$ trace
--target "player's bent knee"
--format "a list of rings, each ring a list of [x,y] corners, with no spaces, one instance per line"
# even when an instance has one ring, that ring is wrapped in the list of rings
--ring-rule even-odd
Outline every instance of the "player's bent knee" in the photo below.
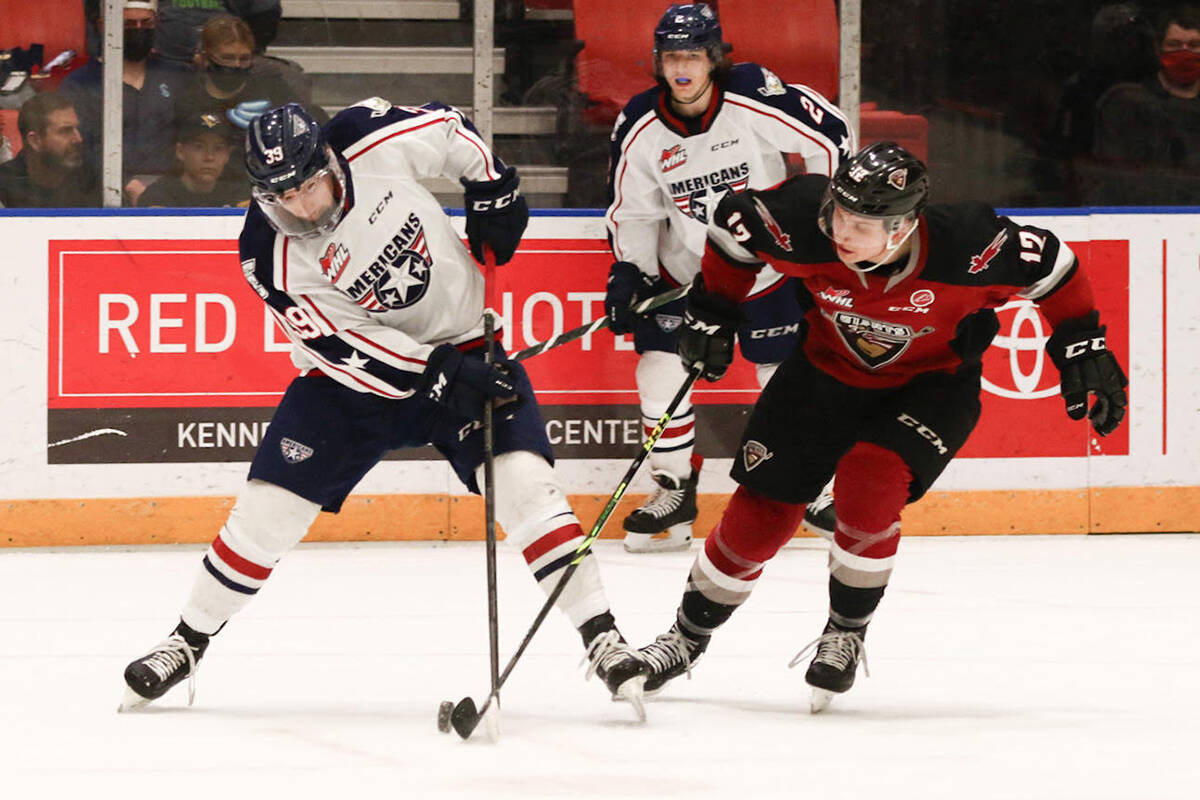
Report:
[[[250,480],[242,489],[226,523],[224,534],[234,539],[229,544],[248,557],[264,558],[264,563],[271,563],[293,548],[304,537],[320,511],[319,505],[276,485],[258,480]]]
[[[687,374],[677,353],[662,351],[646,351],[640,356],[635,373],[639,394],[644,410],[653,415],[664,412]]]
[[[556,515],[568,515],[574,521],[566,496],[555,476],[552,466],[539,454],[528,451],[515,451],[496,456],[494,461],[496,518],[506,534],[506,543],[523,549],[532,538],[542,532],[542,525],[538,524]],[[483,466],[476,471],[477,482],[483,486]]]
[[[838,520],[859,529],[870,531],[883,530],[899,519],[900,513],[908,499],[912,473],[907,463],[895,451],[867,442],[858,442],[838,463],[834,487],[835,502]]]

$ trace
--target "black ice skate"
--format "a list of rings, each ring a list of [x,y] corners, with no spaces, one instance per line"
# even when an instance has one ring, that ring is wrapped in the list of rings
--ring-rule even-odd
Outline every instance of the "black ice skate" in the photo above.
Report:
[[[584,679],[590,678],[592,674],[598,675],[611,692],[614,700],[626,700],[632,705],[640,721],[646,721],[643,699],[643,688],[649,668],[638,652],[626,643],[617,629],[611,628],[593,638],[587,646],[585,661],[590,662]]]
[[[198,665],[209,643],[209,636],[194,631],[181,621],[168,638],[154,647],[145,655],[130,663],[126,668],[124,676],[127,687],[118,711],[124,712],[140,708],[164,695],[167,691],[187,677],[188,681],[188,705],[193,703],[195,691],[195,675]]]
[[[623,524],[625,532],[624,547],[629,552],[654,552],[687,549],[692,542],[692,524],[697,516],[696,490],[699,472],[699,459],[693,459],[693,468],[690,477],[681,480],[669,473],[662,471],[652,471],[652,476],[657,485],[656,490],[644,504],[626,517]]]
[[[866,626],[850,629],[840,627],[830,620],[826,625],[822,635],[807,645],[789,662],[789,667],[797,666],[814,648],[816,653],[806,672],[805,680],[811,686],[810,711],[817,714],[827,707],[835,694],[841,694],[851,688],[855,680],[858,663],[862,661],[865,674],[869,677],[864,644]]]
[[[802,523],[804,528],[826,540],[832,540],[835,533],[837,520],[833,503],[833,495],[827,492],[822,492],[817,498],[807,505]]]
[[[666,683],[682,674],[687,673],[690,680],[690,669],[704,652],[711,637],[693,637],[683,633],[676,622],[667,633],[659,635],[653,643],[638,649],[642,656],[649,665],[650,673],[645,682],[644,691],[648,694],[658,693]]]

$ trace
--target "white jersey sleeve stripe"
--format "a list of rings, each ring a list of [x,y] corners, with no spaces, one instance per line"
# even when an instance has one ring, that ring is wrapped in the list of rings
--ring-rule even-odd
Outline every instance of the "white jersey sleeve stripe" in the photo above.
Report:
[[[785,115],[769,111],[762,107],[738,101],[741,99],[733,95],[726,95],[725,102],[772,119],[785,126],[811,141],[825,152],[827,163],[827,175],[832,175],[837,165],[838,158],[836,145],[831,145],[824,137],[818,138],[812,134],[811,130],[794,122]]]
[[[1049,294],[1060,285],[1065,278],[1069,275],[1076,262],[1076,256],[1066,243],[1060,241],[1057,257],[1050,273],[1043,278],[1019,293],[1018,297],[1035,301]]]
[[[345,331],[345,335],[353,338],[377,352],[385,355],[398,361],[419,366],[423,369],[427,363],[425,360],[404,355],[397,353],[358,331],[352,329]]]
[[[367,142],[366,146],[345,154],[347,161],[352,162],[372,149],[388,140],[407,133],[411,133],[436,124],[449,123],[448,119],[443,117],[419,123],[421,124],[405,126],[403,122],[383,129],[378,133],[385,134],[378,137],[370,137],[362,142]]]

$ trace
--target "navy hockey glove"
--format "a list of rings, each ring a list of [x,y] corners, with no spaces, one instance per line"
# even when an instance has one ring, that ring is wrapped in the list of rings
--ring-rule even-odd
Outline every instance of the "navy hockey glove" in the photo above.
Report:
[[[466,232],[471,253],[478,263],[484,264],[484,246],[491,247],[498,265],[507,263],[514,255],[527,224],[529,213],[525,198],[519,194],[519,181],[515,168],[509,166],[498,180],[474,182],[463,179],[466,220]]]
[[[606,286],[605,311],[609,321],[609,328],[614,335],[632,333],[635,317],[631,307],[637,302],[653,295],[656,283],[655,279],[641,271],[634,263],[616,260],[612,265]]]
[[[1071,419],[1078,420],[1087,415],[1094,430],[1102,437],[1113,432],[1124,418],[1127,406],[1127,396],[1125,391],[1128,381],[1121,367],[1106,346],[1105,336],[1106,328],[1098,324],[1100,314],[1094,311],[1084,317],[1065,321],[1056,327],[1046,346],[1047,352],[1060,373],[1061,392],[1066,404],[1066,412]],[[1089,392],[1096,398],[1089,412],[1088,405]]]
[[[516,399],[515,379],[504,371],[504,361],[490,366],[480,359],[466,356],[451,344],[442,344],[435,348],[428,359],[423,377],[421,392],[427,398],[463,418],[479,422],[483,417],[484,403],[493,399]]]
[[[724,375],[732,360],[735,331],[744,318],[737,304],[733,299],[704,291],[702,276],[697,276],[688,297],[686,310],[678,333],[677,348],[685,367],[690,370],[696,363],[703,362],[705,367],[702,376],[709,381],[717,381]]]

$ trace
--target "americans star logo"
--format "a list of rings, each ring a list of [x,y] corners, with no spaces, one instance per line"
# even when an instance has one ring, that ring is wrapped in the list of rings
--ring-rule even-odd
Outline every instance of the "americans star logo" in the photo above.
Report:
[[[847,135],[843,135],[838,146],[839,151],[840,151],[848,157],[850,154],[850,141]]]
[[[392,271],[388,280],[378,287],[376,294],[383,300],[390,300],[394,297],[396,301],[386,303],[390,306],[402,306],[409,303],[412,290],[416,289],[418,293],[422,290],[426,283],[428,275],[428,267],[423,261],[415,257],[404,258]]]

